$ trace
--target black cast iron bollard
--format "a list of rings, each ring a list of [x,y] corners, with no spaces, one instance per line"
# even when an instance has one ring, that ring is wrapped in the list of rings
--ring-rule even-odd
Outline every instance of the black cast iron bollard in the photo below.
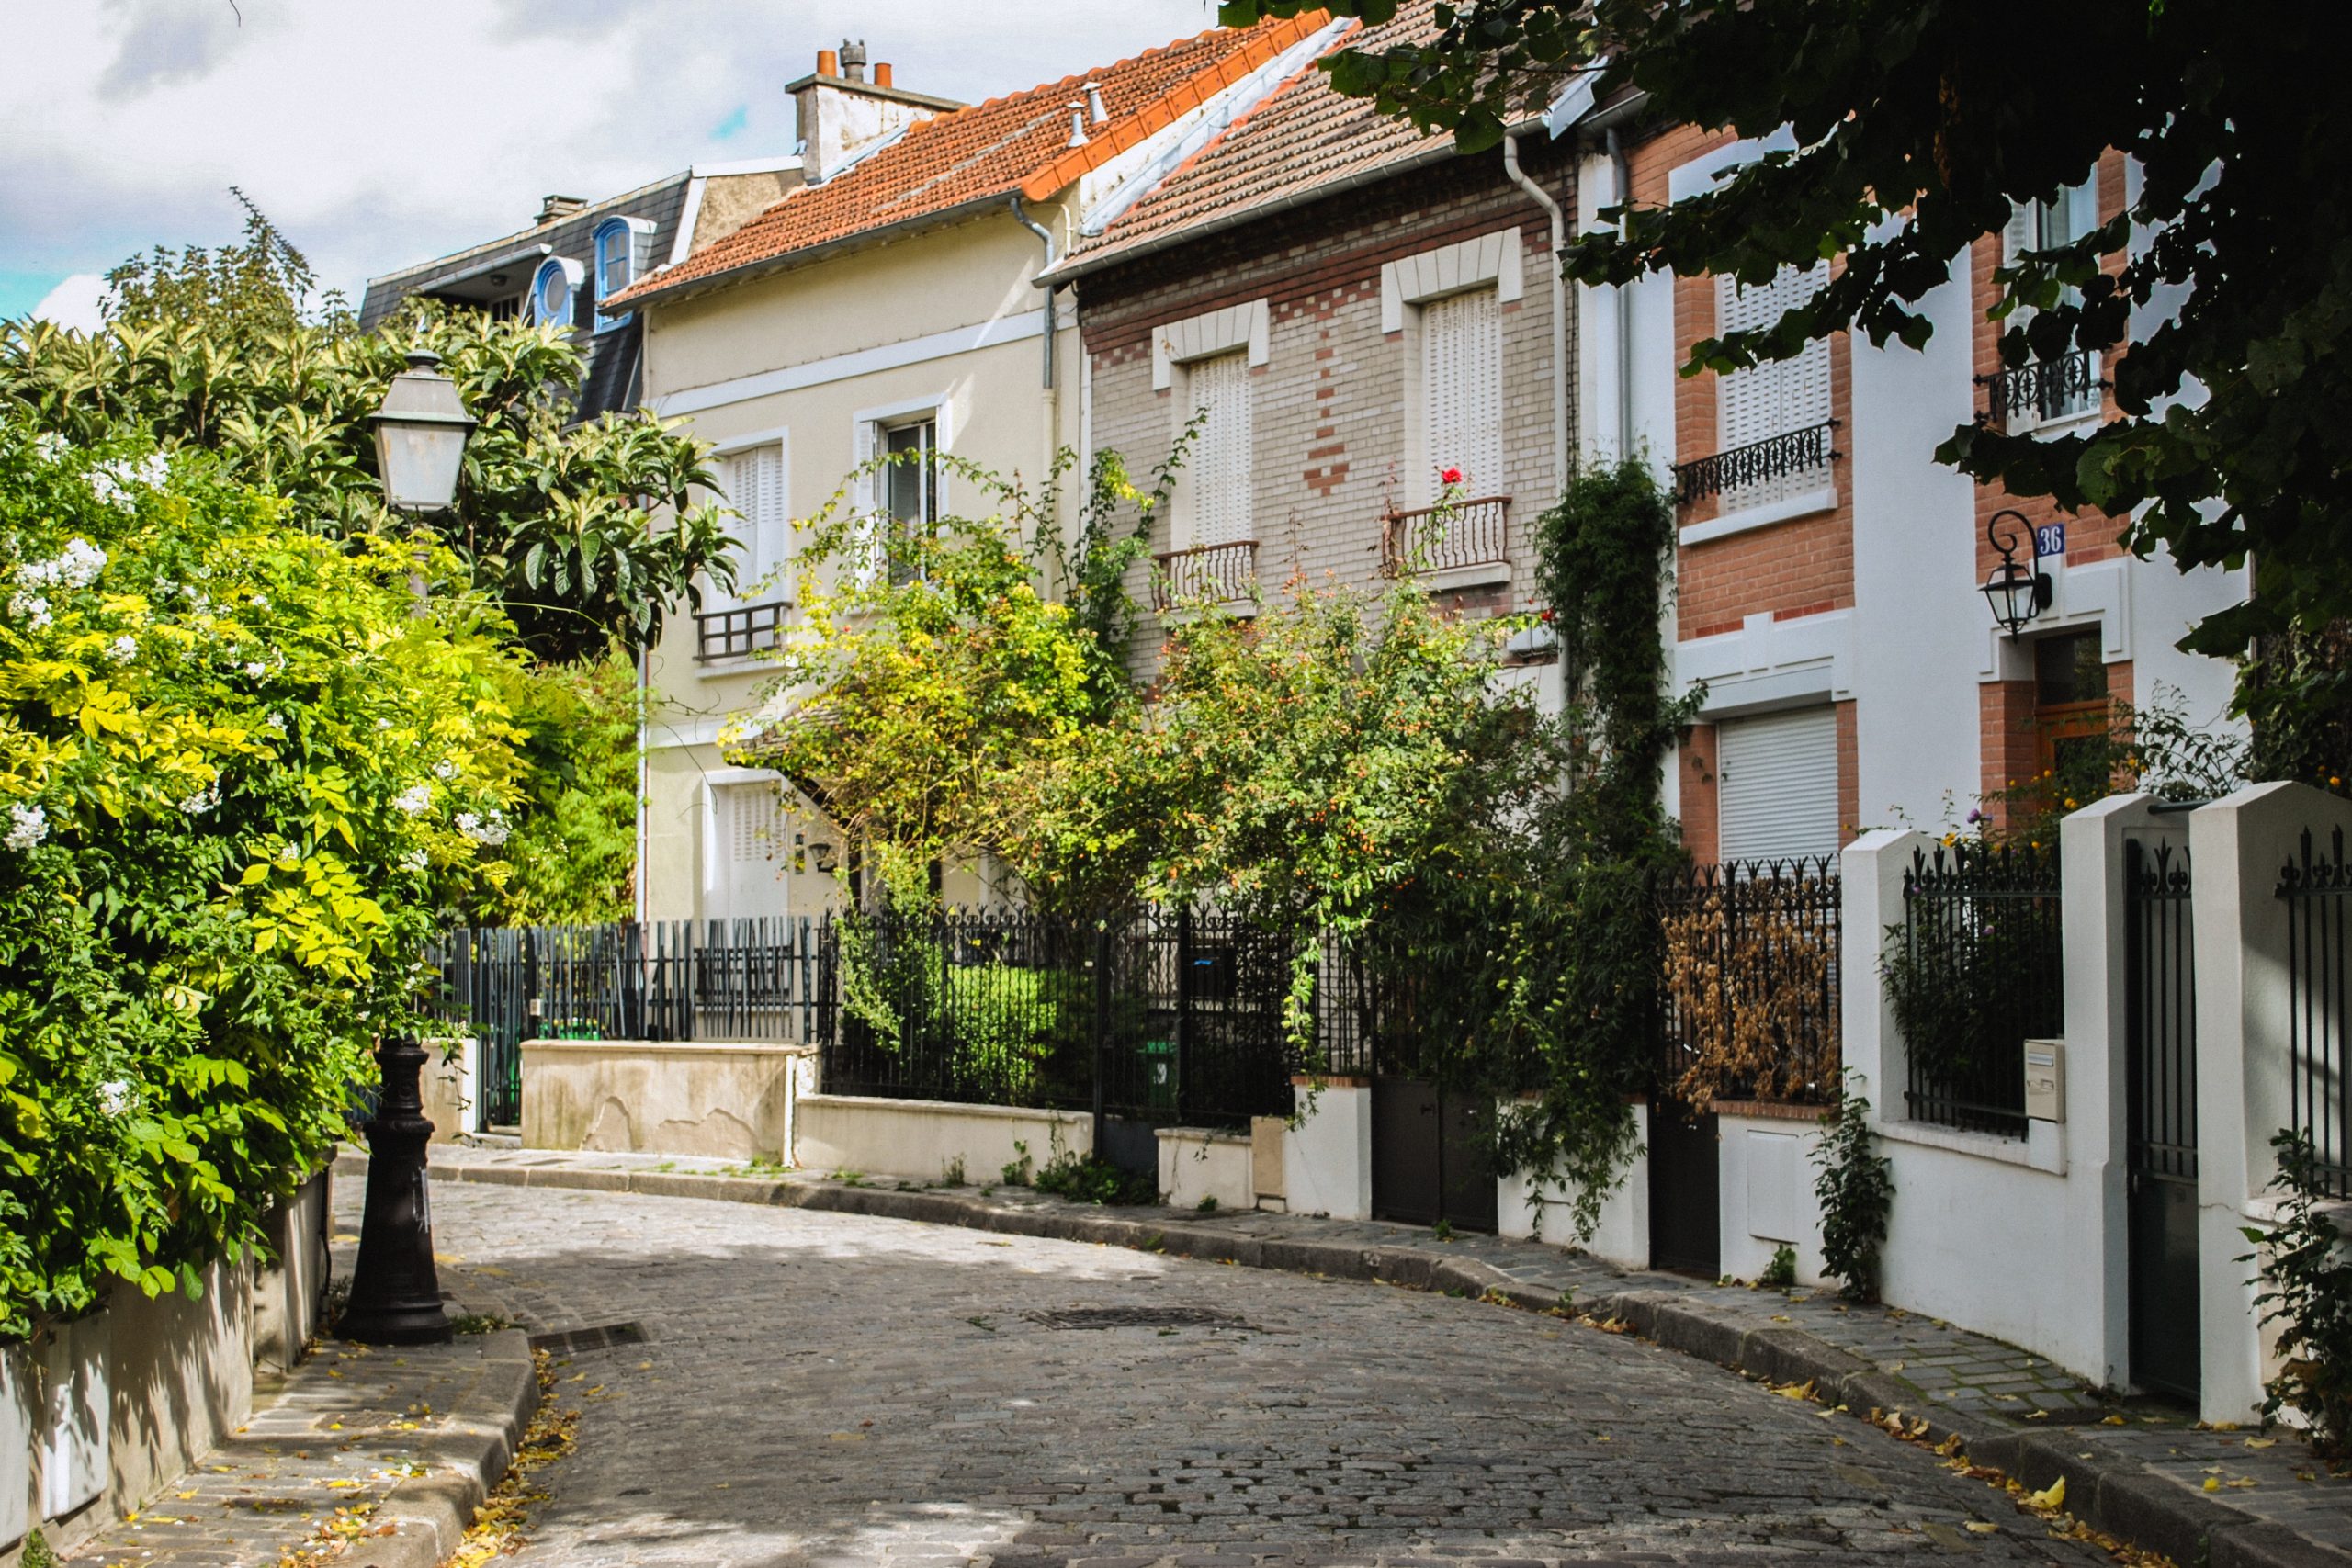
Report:
[[[405,1345],[447,1342],[454,1337],[438,1290],[430,1218],[426,1148],[434,1125],[422,1112],[420,1073],[428,1053],[413,1039],[399,1038],[378,1045],[381,1089],[377,1112],[366,1124],[370,1157],[361,1241],[350,1297],[338,1331],[344,1338],[366,1343]]]

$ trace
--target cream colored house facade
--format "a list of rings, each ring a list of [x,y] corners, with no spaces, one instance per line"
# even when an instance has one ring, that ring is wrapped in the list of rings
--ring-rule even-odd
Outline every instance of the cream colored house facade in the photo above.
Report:
[[[1204,34],[1082,76],[960,109],[875,83],[831,75],[827,51],[818,74],[797,85],[809,180],[722,243],[650,276],[628,297],[644,313],[646,401],[716,448],[715,467],[744,546],[737,591],[707,597],[702,615],[675,617],[641,672],[650,699],[642,750],[639,915],[648,920],[777,918],[820,914],[840,899],[841,835],[770,773],[729,763],[721,740],[782,698],[774,652],[793,624],[795,521],[814,516],[877,452],[930,448],[1035,486],[1063,449],[1088,454],[1087,406],[1074,303],[1066,290],[1047,304],[1034,277],[1312,59],[1328,24],[1319,18]],[[954,479],[918,483],[919,462],[853,488],[851,504],[908,521],[954,513]],[[979,868],[949,866],[943,891],[952,902],[980,902],[994,894]]]

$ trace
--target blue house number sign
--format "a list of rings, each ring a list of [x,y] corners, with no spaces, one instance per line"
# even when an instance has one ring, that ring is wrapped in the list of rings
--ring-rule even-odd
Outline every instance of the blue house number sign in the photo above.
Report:
[[[2044,557],[2063,555],[2066,549],[2066,525],[2063,521],[2040,525],[2035,530],[2035,550],[2037,555]]]

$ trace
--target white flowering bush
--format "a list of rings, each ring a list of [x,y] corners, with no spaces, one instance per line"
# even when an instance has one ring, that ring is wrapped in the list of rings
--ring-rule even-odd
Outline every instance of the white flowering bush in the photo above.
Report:
[[[374,1036],[414,1020],[414,955],[447,909],[486,897],[509,869],[491,855],[523,791],[518,731],[505,705],[521,674],[511,627],[468,592],[413,597],[408,540],[323,537],[299,525],[285,502],[230,485],[206,455],[80,447],[0,420],[0,1341],[91,1307],[118,1281],[152,1292],[193,1287],[198,1268],[254,1243],[270,1204],[330,1152]],[[437,554],[426,565],[437,583],[465,581],[460,564]]]

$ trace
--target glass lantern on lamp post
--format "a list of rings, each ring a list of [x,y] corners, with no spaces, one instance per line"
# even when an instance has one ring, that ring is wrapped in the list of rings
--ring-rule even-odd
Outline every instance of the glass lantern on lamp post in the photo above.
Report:
[[[1981,588],[1996,622],[2013,641],[2025,625],[2049,608],[2053,599],[2052,579],[2040,569],[2040,541],[2033,527],[2023,514],[2012,509],[2002,509],[1987,522],[1987,539],[2000,556]],[[2017,558],[2021,540],[2031,553],[2026,562]],[[2010,522],[2009,535],[2005,540],[2000,531],[2004,519]]]
[[[426,1151],[435,1126],[423,1111],[420,1074],[429,1053],[413,1038],[379,1039],[376,1052],[381,1085],[377,1109],[365,1126],[370,1155],[358,1257],[340,1332],[347,1340],[396,1345],[447,1342],[453,1332],[442,1303],[434,1255]],[[408,369],[395,377],[374,419],[379,479],[389,506],[418,517],[446,511],[454,503],[464,449],[476,422],[466,413],[451,379],[438,371],[438,356],[418,350],[408,355]],[[421,570],[415,583],[421,602],[424,592]]]

